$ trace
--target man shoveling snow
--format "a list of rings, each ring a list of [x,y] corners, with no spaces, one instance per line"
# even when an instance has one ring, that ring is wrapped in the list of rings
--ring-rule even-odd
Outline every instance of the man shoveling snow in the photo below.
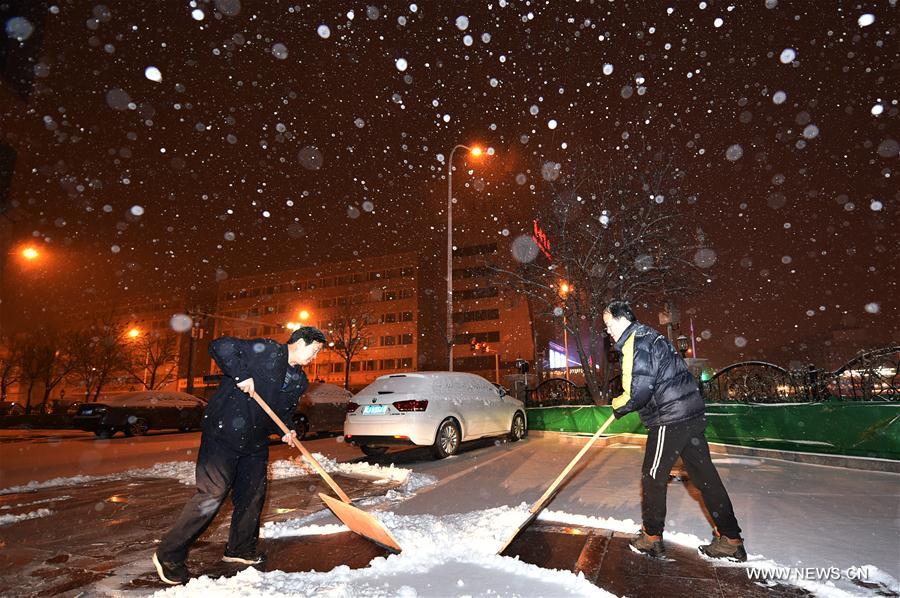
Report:
[[[611,400],[616,418],[637,410],[643,424],[648,430],[642,473],[642,510],[643,526],[630,543],[634,550],[655,557],[662,557],[665,552],[662,537],[666,512],[666,493],[669,474],[676,460],[680,456],[691,479],[701,493],[705,505],[715,523],[716,528],[713,542],[698,549],[706,556],[744,562],[747,557],[731,501],[712,460],[705,434],[705,404],[694,378],[681,357],[663,335],[637,321],[634,313],[625,301],[614,300],[604,309],[603,320],[616,348],[622,355],[622,378],[623,394]]]

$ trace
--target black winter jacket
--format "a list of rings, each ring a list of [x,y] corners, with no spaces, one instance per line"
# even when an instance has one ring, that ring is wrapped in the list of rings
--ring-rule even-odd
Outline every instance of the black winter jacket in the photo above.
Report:
[[[695,379],[688,369],[686,363],[664,336],[648,326],[634,322],[623,333],[614,346],[622,355],[622,374],[623,394],[613,399],[612,404],[616,416],[620,417],[632,411],[638,411],[642,424],[648,428],[672,424],[703,416],[705,409],[705,404]]]
[[[242,340],[230,337],[222,337],[210,342],[209,353],[223,373],[223,378],[204,412],[203,431],[241,453],[268,452],[268,435],[274,433],[281,436],[282,432],[255,400],[236,386],[240,382],[252,377],[256,391],[290,429],[294,428],[293,415],[300,397],[308,387],[308,378],[301,368],[288,366],[288,346],[269,339]]]

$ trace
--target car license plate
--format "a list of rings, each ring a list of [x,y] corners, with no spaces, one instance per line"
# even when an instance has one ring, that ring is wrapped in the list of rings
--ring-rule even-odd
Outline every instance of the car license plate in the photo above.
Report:
[[[363,415],[383,415],[388,413],[388,405],[365,405],[363,411]]]

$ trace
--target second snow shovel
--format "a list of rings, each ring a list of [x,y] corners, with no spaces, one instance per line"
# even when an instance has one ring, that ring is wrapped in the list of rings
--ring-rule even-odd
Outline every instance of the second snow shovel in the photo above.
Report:
[[[337,518],[343,522],[350,530],[395,553],[400,553],[402,549],[394,538],[379,520],[370,514],[352,505],[350,499],[321,465],[298,440],[294,440],[293,444],[312,465],[315,470],[342,501],[339,501],[320,492],[319,496]],[[250,395],[278,426],[285,435],[290,435],[290,431],[281,419],[275,414],[267,403],[254,391]]]
[[[529,510],[529,515],[508,538],[497,552],[497,554],[502,554],[505,549],[509,546],[519,533],[532,522],[554,494],[567,475],[615,419],[615,415],[610,415],[609,417],[591,438],[588,442],[569,463],[551,484],[540,498],[533,504]]]

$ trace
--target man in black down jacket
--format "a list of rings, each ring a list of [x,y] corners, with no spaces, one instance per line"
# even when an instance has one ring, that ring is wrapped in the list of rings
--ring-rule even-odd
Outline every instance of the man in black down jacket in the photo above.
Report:
[[[191,578],[185,562],[189,549],[214,518],[230,491],[234,507],[223,561],[257,566],[265,561],[265,555],[256,551],[260,516],[266,493],[269,434],[280,434],[280,430],[250,395],[254,390],[292,431],[281,439],[292,446],[297,437],[293,427],[293,415],[300,397],[308,387],[308,379],[301,367],[313,361],[326,340],[322,332],[314,327],[301,327],[292,333],[286,345],[270,339],[242,340],[224,336],[210,343],[209,352],[223,373],[223,377],[204,414],[203,429],[196,467],[197,492],[185,506],[173,527],[163,538],[153,556],[153,562],[162,581],[173,585],[187,582]]]
[[[745,561],[747,556],[729,496],[712,461],[704,432],[706,426],[705,405],[697,384],[682,358],[664,336],[647,326],[637,322],[633,312],[626,302],[617,300],[609,304],[603,314],[604,324],[622,358],[622,378],[623,394],[611,400],[616,418],[636,410],[648,433],[642,472],[642,528],[630,542],[635,551],[658,557],[665,555],[662,537],[666,512],[666,492],[670,470],[680,455],[691,480],[700,491],[705,505],[717,527],[711,544],[699,547],[701,552],[709,557]]]

